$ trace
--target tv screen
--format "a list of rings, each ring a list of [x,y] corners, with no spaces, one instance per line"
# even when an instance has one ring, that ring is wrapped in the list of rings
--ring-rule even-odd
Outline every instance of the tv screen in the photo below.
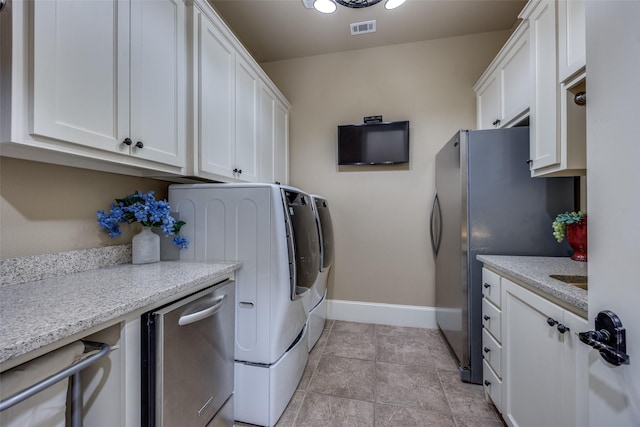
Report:
[[[338,165],[382,165],[404,163],[409,162],[409,121],[399,121],[397,122],[371,123],[338,126]]]

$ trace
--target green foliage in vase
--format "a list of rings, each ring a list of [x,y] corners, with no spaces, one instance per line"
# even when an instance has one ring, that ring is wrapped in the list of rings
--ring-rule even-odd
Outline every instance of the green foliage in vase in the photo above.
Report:
[[[582,221],[587,215],[585,212],[580,211],[576,212],[565,212],[557,215],[552,225],[553,231],[553,235],[560,244],[563,241],[566,235],[566,229],[567,225],[575,223],[581,223]]]

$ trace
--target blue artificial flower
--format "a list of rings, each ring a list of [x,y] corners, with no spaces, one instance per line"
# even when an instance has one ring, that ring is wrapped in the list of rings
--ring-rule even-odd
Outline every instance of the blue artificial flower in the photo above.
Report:
[[[180,228],[186,223],[183,221],[177,221],[171,214],[170,204],[165,200],[157,201],[154,196],[154,192],[150,191],[146,193],[136,192],[121,199],[117,199],[111,204],[109,214],[104,210],[97,211],[97,221],[100,227],[113,238],[122,235],[120,228],[119,223],[123,222],[128,223],[138,222],[147,227],[160,227],[166,236],[174,235],[172,242],[181,249],[188,247],[188,240],[184,237],[179,235]]]

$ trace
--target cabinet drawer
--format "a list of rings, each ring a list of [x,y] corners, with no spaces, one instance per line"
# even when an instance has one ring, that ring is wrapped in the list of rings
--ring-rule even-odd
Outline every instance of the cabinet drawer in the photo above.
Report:
[[[502,413],[502,381],[499,379],[486,360],[483,363],[483,383],[485,395],[489,397],[499,412]]]
[[[502,341],[501,334],[501,311],[490,302],[487,299],[483,298],[482,303],[482,321],[483,327],[487,330],[494,336],[496,340],[500,342]]]
[[[482,272],[482,293],[484,297],[491,301],[497,308],[501,307],[501,281],[500,276],[493,272],[483,267]]]
[[[502,354],[502,347],[500,343],[496,341],[486,329],[483,329],[483,358],[492,368],[498,377],[502,378],[501,362]]]

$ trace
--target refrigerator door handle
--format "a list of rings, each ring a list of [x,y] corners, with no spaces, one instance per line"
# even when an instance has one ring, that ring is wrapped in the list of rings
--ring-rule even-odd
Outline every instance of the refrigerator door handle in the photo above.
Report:
[[[439,199],[436,192],[432,206],[430,217],[430,236],[432,248],[435,256],[437,257],[441,242],[442,230],[442,216]]]

